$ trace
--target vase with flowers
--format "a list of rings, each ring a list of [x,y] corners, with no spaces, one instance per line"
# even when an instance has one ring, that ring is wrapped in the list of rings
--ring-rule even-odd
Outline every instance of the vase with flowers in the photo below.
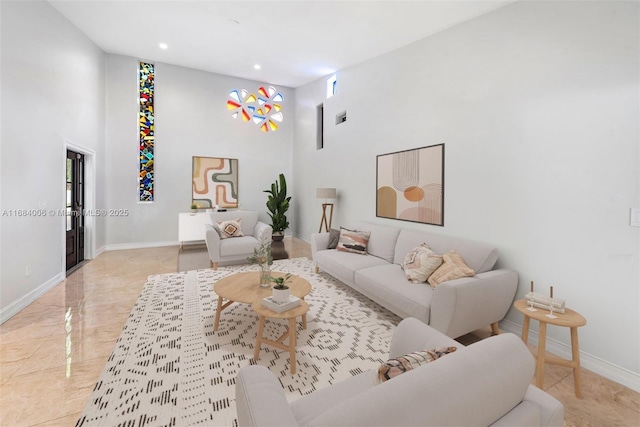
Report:
[[[247,261],[252,264],[258,264],[260,269],[260,278],[259,282],[261,287],[270,287],[271,268],[270,268],[273,263],[273,258],[271,252],[271,242],[267,241],[263,241],[259,247],[254,248],[254,252],[252,256],[247,257]]]

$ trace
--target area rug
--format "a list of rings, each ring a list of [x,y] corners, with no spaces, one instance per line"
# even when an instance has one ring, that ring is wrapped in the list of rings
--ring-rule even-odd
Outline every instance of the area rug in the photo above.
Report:
[[[298,329],[297,356],[297,374],[291,375],[288,352],[263,346],[257,362],[252,360],[257,329],[257,316],[248,304],[234,304],[222,312],[218,332],[212,331],[217,297],[213,291],[213,283],[234,272],[256,270],[256,266],[241,266],[150,276],[139,297],[76,426],[188,426],[198,424],[212,426],[236,426],[235,381],[239,368],[256,363],[268,367],[280,380],[288,401],[293,401],[302,396],[377,366],[387,359],[389,341],[399,318],[326,274],[313,272],[312,262],[305,257],[274,262],[273,270],[301,275],[312,284],[312,291],[305,299],[310,305],[307,330]],[[286,321],[267,320],[264,333],[274,340],[286,330]]]

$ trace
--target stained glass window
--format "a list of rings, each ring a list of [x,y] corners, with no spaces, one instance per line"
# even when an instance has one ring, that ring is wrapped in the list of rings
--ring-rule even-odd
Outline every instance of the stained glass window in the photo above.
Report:
[[[243,121],[256,124],[263,132],[274,131],[278,129],[279,125],[284,119],[281,102],[284,102],[284,96],[273,87],[260,87],[256,93],[251,93],[244,89],[240,90],[234,89],[229,94],[229,98],[227,102],[227,109],[231,111],[234,118],[241,118]]]
[[[148,63],[140,62],[139,71],[139,159],[140,163],[139,176],[139,200],[150,202],[154,200],[154,190],[153,188],[154,180],[154,86],[155,74],[154,65]]]

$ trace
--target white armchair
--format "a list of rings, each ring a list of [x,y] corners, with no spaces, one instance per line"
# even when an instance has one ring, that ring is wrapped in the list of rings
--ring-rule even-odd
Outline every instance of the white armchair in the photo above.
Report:
[[[217,269],[219,265],[224,265],[237,264],[246,262],[246,258],[253,254],[254,248],[258,248],[263,241],[271,242],[272,234],[272,229],[270,225],[258,220],[258,213],[253,211],[229,211],[227,212],[215,212],[211,214],[211,219],[212,225],[209,224],[205,225],[206,231],[205,241],[213,269]],[[244,236],[221,239],[220,232],[217,226],[218,222],[237,219],[241,219],[241,230]]]

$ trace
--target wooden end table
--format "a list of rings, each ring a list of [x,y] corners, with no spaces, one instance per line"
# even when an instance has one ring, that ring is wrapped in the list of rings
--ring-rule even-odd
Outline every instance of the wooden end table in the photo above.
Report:
[[[536,359],[536,386],[542,389],[544,378],[544,367],[545,363],[553,364],[573,368],[575,391],[576,397],[582,399],[581,386],[581,378],[580,361],[578,337],[578,327],[586,325],[586,319],[578,313],[565,307],[565,313],[560,313],[554,312],[557,318],[550,318],[546,316],[550,311],[535,307],[537,311],[529,311],[526,299],[522,299],[514,302],[514,307],[525,316],[522,331],[522,340],[526,345],[528,342],[528,336],[531,318],[539,321],[539,336],[537,354],[532,350],[533,355]],[[546,332],[547,324],[558,326],[570,327],[571,339],[572,360],[564,359],[550,354],[546,354]]]
[[[261,301],[254,302],[252,306],[253,310],[259,315],[259,323],[254,354],[254,360],[258,361],[262,343],[290,352],[290,368],[291,374],[296,374],[296,342],[297,330],[296,317],[303,317],[302,326],[306,330],[306,314],[309,308],[308,304],[302,299],[301,305],[292,309],[279,313],[262,306]],[[288,319],[288,330],[275,341],[270,340],[263,338],[263,331],[266,317],[274,319]],[[282,343],[289,337],[288,345]]]
[[[272,290],[271,286],[265,287],[260,287],[259,282],[259,278],[260,272],[256,271],[231,274],[223,278],[216,282],[213,289],[218,296],[217,306],[214,324],[214,331],[218,330],[220,315],[223,310],[235,302],[248,304],[252,304],[258,302],[272,294]],[[290,288],[291,294],[300,298],[304,298],[311,290],[311,284],[305,279],[299,276],[292,275],[287,284]],[[274,277],[283,277],[285,273],[275,271],[270,274]],[[306,315],[304,315],[302,320],[306,329]],[[229,300],[223,304],[224,299]]]

